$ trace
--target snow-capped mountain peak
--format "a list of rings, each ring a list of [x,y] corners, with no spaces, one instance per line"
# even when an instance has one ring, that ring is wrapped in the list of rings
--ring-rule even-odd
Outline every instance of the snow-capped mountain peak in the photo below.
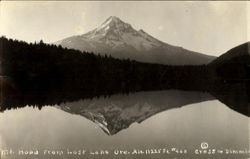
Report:
[[[82,36],[87,38],[99,40],[104,38],[102,37],[107,37],[104,39],[113,40],[117,40],[121,41],[122,39],[122,35],[129,33],[136,33],[136,30],[133,29],[131,25],[122,21],[117,17],[113,16],[111,16],[103,23],[100,26],[93,30],[87,33],[82,35]]]
[[[117,29],[121,31],[131,30],[133,29],[131,25],[122,21],[117,17],[113,16],[110,17],[100,26],[96,29],[98,31],[103,29],[106,30],[117,30]]]
[[[135,60],[143,62],[178,65],[191,64],[195,65],[208,63],[215,58],[213,57],[186,50],[180,47],[173,46],[159,40],[150,35],[141,29],[139,30],[134,29],[131,25],[123,21],[115,16],[111,16],[104,21],[101,25],[93,30],[82,35],[77,36],[73,36],[56,42],[57,45],[61,45],[64,47],[77,49],[83,51],[92,52],[102,54],[109,54],[116,58],[125,59],[129,58]]]
[[[107,20],[94,30],[82,35],[83,39],[91,39],[105,44],[109,47],[113,49],[122,48],[126,48],[128,47],[136,51],[146,51],[153,48],[153,47],[160,46],[162,43],[156,39],[147,34],[145,31],[141,30],[138,31],[133,28],[130,24],[124,22],[117,17],[113,16],[112,16],[107,19]]]
[[[132,28],[130,24],[124,22],[117,17],[113,16],[111,16],[103,23],[102,24],[99,28],[101,28],[109,26],[110,28],[114,27],[119,28]]]

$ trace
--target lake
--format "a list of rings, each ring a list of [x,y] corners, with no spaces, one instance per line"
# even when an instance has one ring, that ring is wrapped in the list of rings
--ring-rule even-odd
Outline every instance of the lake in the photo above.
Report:
[[[1,159],[15,159],[66,158],[70,159],[81,158],[137,158],[174,158],[178,159],[189,158],[221,158],[219,159],[228,158],[247,159],[249,156],[249,130],[250,122],[249,117],[233,110],[228,106],[224,104],[208,93],[191,91],[169,90],[164,91],[139,92],[126,95],[118,94],[107,97],[92,98],[52,105],[43,106],[41,110],[36,107],[27,106],[22,108],[6,110],[0,114],[0,141]]]

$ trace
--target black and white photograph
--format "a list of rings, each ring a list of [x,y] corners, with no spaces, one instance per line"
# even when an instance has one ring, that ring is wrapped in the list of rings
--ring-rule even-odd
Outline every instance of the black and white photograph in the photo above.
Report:
[[[250,159],[250,1],[244,1],[14,1],[2,0],[0,4],[0,159]]]

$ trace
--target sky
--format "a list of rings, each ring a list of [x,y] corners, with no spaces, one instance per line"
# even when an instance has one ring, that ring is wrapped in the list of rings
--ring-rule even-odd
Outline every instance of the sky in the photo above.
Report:
[[[9,38],[13,38],[30,42],[38,41],[42,40],[48,43],[54,42],[73,35],[83,34],[99,26],[110,16],[116,16],[125,22],[129,23],[137,30],[141,29],[158,39],[169,44],[182,47],[194,51],[216,56],[220,55],[232,48],[240,44],[250,41],[250,2],[244,1],[238,2],[206,1],[204,2],[174,1],[122,1],[35,1],[0,1],[0,34]]]

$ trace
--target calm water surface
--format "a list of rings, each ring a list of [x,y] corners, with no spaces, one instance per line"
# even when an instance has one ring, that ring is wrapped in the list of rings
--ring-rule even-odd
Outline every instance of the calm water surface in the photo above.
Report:
[[[249,154],[238,155],[234,154],[224,155],[199,155],[195,154],[195,149],[201,149],[201,143],[205,142],[210,146],[206,149],[214,149],[249,150],[249,117],[243,115],[234,111],[207,93],[190,92],[172,90],[168,91],[144,92],[127,95],[115,95],[108,98],[95,98],[91,100],[82,100],[54,106],[46,106],[39,110],[36,108],[28,107],[12,110],[7,110],[0,114],[0,149],[5,150],[12,149],[16,154],[2,155],[0,159],[33,158],[67,158],[71,159],[76,158],[238,158],[248,158]],[[133,150],[158,149],[156,148],[167,149],[175,148],[188,151],[186,155],[174,153],[168,154],[163,154],[121,155],[114,155],[114,151],[119,150],[126,150],[132,154]],[[23,155],[17,154],[19,150],[39,150],[39,155]],[[62,150],[63,154],[52,155],[44,154],[44,150]],[[67,150],[71,151],[86,150],[86,155],[68,155]],[[88,153],[101,150],[108,151],[109,155],[92,155]]]

